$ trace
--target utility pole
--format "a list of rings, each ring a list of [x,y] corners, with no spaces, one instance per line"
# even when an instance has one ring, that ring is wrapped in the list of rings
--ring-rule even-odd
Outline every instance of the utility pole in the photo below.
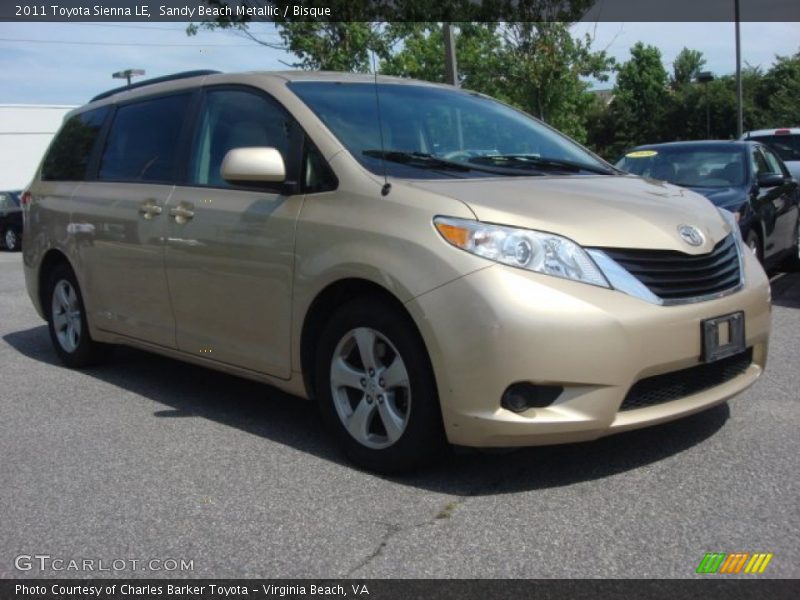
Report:
[[[141,69],[128,69],[111,74],[112,78],[119,79],[127,79],[127,85],[130,86],[132,77],[145,75],[145,70]]]
[[[445,81],[449,84],[458,87],[459,83],[458,80],[457,61],[455,47],[455,41],[451,25],[450,23],[443,23],[443,29],[445,52]]]
[[[741,54],[740,31],[740,21],[739,0],[735,0],[735,27],[736,49],[736,76],[737,98],[737,139],[741,138],[743,134],[743,94],[741,72]]]

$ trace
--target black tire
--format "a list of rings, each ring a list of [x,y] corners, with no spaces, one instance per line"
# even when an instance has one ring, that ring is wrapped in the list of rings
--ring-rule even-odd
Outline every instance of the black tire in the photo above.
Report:
[[[792,272],[800,271],[800,214],[795,227],[794,236],[794,244],[791,249],[790,253],[784,261],[783,266],[785,270]]]
[[[44,309],[47,316],[49,333],[55,350],[61,361],[68,367],[78,369],[98,364],[106,360],[113,349],[113,346],[96,342],[90,337],[83,300],[76,276],[71,268],[67,264],[63,263],[55,266],[48,276],[44,296]],[[59,331],[66,336],[66,330],[59,327],[57,331],[56,321],[61,319],[63,312],[56,313],[54,306],[54,295],[63,283],[68,284],[74,292],[73,313],[79,311],[74,318],[80,325],[76,343],[73,349],[60,340]]]
[[[754,253],[758,260],[762,265],[764,264],[763,247],[759,234],[753,229],[751,229],[744,240],[747,247]]]
[[[6,228],[2,233],[2,243],[5,248],[9,251],[16,251],[20,250],[21,246],[21,236],[15,229],[11,228]]]
[[[326,325],[320,337],[316,356],[314,376],[316,395],[322,417],[346,456],[358,466],[380,473],[396,473],[412,470],[441,457],[446,446],[435,380],[425,347],[414,326],[407,316],[379,299],[366,298],[349,302],[338,309]],[[331,374],[335,354],[340,352],[349,336],[365,328],[377,334],[375,348],[376,357],[380,353],[381,345],[386,362],[393,362],[398,355],[407,375],[407,384],[390,391],[388,382],[383,395],[373,387],[372,391],[349,388],[347,394],[355,397],[351,400],[342,400],[342,387],[334,393]],[[365,421],[366,429],[383,427],[383,413],[379,413],[377,398],[382,398],[380,409],[385,410],[391,405],[395,409],[405,403],[405,428],[396,440],[389,442],[388,429],[384,428],[386,447],[376,448],[365,445],[350,434],[339,414],[340,409],[333,397],[336,392],[339,403],[350,402],[357,406],[367,401],[371,392],[374,405]],[[377,372],[371,385],[376,384],[380,377]],[[389,364],[382,364],[377,371],[381,372]],[[361,347],[355,345],[354,353]]]

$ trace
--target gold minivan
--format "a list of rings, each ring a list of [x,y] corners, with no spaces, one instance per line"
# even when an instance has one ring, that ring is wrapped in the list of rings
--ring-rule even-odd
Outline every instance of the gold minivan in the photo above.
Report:
[[[447,444],[476,447],[507,447],[581,441],[680,418],[720,403],[750,386],[765,368],[770,320],[770,284],[755,258],[745,250],[733,217],[690,190],[625,174],[541,122],[487,96],[442,85],[368,75],[310,72],[225,74],[192,71],[109,91],[68,115],[24,197],[24,266],[28,292],[39,314],[47,320],[55,351],[67,366],[81,368],[105,358],[112,344],[125,344],[263,382],[318,402],[322,415],[347,456],[363,467],[386,472],[413,468],[441,454]]]

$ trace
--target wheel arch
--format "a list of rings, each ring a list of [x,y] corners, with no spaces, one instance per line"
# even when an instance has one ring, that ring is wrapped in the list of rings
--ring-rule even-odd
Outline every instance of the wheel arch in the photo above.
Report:
[[[315,358],[316,341],[335,311],[348,302],[358,298],[370,297],[375,298],[396,310],[407,320],[425,351],[425,357],[435,382],[435,374],[424,338],[412,315],[398,298],[384,287],[370,280],[359,278],[344,278],[331,283],[319,292],[309,306],[304,317],[300,340],[300,355],[302,376],[308,397],[312,399],[316,398],[313,373]]]
[[[38,293],[37,291],[38,300],[42,314],[47,314],[45,308],[47,305],[47,299],[45,298],[47,281],[50,274],[55,267],[60,264],[65,264],[75,272],[74,268],[66,254],[57,248],[51,248],[45,254],[42,259],[38,270],[37,279]]]

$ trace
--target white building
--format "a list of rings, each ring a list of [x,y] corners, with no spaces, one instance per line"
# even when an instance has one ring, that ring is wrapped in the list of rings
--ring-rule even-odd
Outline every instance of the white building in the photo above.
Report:
[[[40,105],[18,105],[0,104],[0,190],[22,190],[30,181],[46,149],[59,128],[66,113],[76,107],[72,106]]]

